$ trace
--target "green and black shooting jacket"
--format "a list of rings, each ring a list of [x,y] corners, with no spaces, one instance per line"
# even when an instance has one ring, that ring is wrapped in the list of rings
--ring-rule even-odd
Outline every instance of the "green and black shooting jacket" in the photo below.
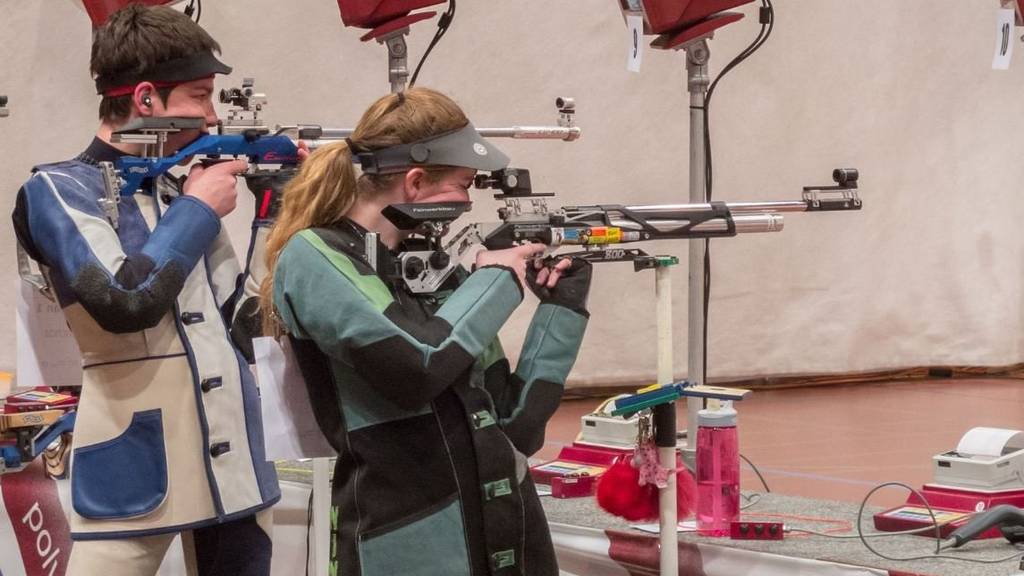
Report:
[[[545,425],[558,406],[565,381],[576,358],[588,320],[583,314],[552,303],[541,303],[533,316],[515,372],[511,370],[496,334],[523,299],[523,290],[513,272],[500,266],[485,266],[468,275],[463,269],[436,293],[416,295],[377,273],[364,256],[364,229],[345,219],[333,227],[304,230],[292,237],[280,254],[275,273],[274,303],[298,358],[320,428],[338,453],[333,483],[333,536],[332,573],[348,576],[420,575],[471,576],[496,575],[556,576],[558,572],[546,520],[527,470],[526,458],[543,446]]]

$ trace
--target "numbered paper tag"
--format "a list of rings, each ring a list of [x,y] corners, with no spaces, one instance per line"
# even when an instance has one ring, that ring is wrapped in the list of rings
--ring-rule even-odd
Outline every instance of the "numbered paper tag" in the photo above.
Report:
[[[627,70],[634,72],[639,72],[642,63],[643,29],[644,20],[642,14],[628,14],[626,19],[629,32],[628,39],[628,47]]]
[[[998,70],[1008,70],[1012,56],[1014,40],[1015,12],[1014,8],[1004,9],[997,10],[995,53],[992,68]]]
[[[327,442],[318,426],[314,416],[306,387],[288,338],[282,338],[280,342],[269,337],[253,338],[253,346],[256,365],[256,375],[260,388],[266,456],[270,460],[293,459],[335,456],[335,452]]]
[[[21,389],[39,386],[80,386],[82,381],[81,355],[59,305],[43,296],[37,289],[26,282],[19,280],[16,314],[16,370],[17,388]]]

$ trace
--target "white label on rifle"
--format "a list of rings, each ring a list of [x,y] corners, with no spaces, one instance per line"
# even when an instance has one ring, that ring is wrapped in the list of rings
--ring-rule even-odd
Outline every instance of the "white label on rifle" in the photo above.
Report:
[[[643,24],[644,20],[642,14],[629,14],[626,18],[629,32],[628,41],[628,47],[627,70],[639,73],[642,60]]]
[[[992,68],[996,70],[1008,70],[1013,52],[1015,17],[1015,10],[1012,8],[1007,8],[997,10],[995,53]]]

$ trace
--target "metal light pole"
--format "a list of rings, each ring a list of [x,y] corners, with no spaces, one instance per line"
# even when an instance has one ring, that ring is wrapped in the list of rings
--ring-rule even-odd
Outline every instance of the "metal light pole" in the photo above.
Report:
[[[694,203],[706,203],[706,183],[705,128],[705,100],[710,80],[708,70],[710,51],[706,38],[693,42],[683,48],[686,54],[687,81],[690,98],[689,202]],[[690,241],[689,245],[688,278],[688,379],[698,385],[704,385],[704,310],[703,305],[705,293],[704,241]],[[687,398],[687,443],[683,453],[685,465],[695,471],[696,460],[695,427],[698,411],[704,406],[701,398]]]

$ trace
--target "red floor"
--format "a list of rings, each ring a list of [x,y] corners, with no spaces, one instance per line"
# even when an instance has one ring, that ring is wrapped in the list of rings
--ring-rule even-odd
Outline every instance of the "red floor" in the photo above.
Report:
[[[1024,429],[1024,381],[1008,379],[944,379],[928,381],[830,386],[754,392],[750,398],[737,404],[741,452],[759,468],[773,492],[816,498],[859,502],[876,484],[896,480],[918,487],[932,478],[932,455],[955,448],[964,431],[977,426]],[[554,458],[563,444],[571,443],[579,431],[579,417],[593,410],[601,400],[566,400],[547,427],[546,445],[534,458],[537,462]],[[905,492],[894,487],[876,493],[871,504],[894,505],[905,500]],[[760,481],[746,465],[741,481],[744,490],[761,490]],[[679,427],[685,426],[685,403],[678,410]]]

